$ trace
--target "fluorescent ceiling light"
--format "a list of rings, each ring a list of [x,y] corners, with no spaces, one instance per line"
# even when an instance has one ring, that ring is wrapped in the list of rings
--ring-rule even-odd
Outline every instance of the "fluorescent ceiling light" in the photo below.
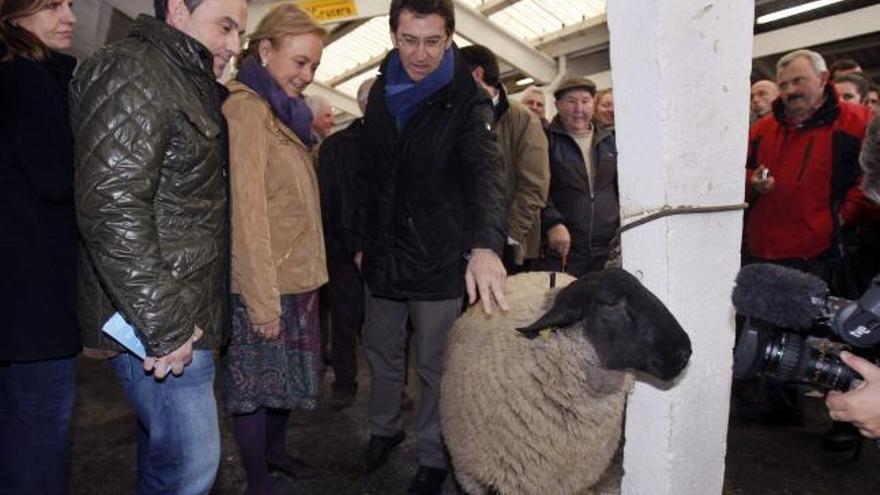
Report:
[[[534,82],[534,79],[530,77],[527,77],[516,81],[515,85],[519,86],[522,86],[530,84]]]
[[[839,3],[844,0],[816,0],[757,17],[756,24],[764,24],[800,14],[817,9]]]

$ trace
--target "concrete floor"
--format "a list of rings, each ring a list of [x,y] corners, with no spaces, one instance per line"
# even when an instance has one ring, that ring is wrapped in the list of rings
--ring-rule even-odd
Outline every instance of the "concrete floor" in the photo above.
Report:
[[[807,426],[803,428],[773,427],[741,423],[732,418],[729,434],[724,495],[880,495],[880,447],[866,442],[860,459],[853,464],[850,454],[833,454],[821,450],[820,437],[830,423],[823,413],[820,399],[807,399]],[[324,474],[319,480],[293,482],[281,476],[277,481],[291,494],[324,495],[394,495],[403,493],[415,470],[414,442],[408,437],[386,465],[371,477],[358,474],[361,452],[368,438],[366,427],[366,394],[368,383],[362,366],[362,382],[356,404],[341,412],[334,412],[323,406],[310,413],[294,413],[287,439],[289,449],[322,470]],[[135,477],[136,421],[106,363],[81,357],[78,363],[77,395],[72,434],[72,493],[93,495],[134,493]],[[222,451],[221,464],[212,494],[239,495],[244,492],[244,472],[239,463],[237,450],[225,419],[221,416]],[[403,415],[407,432],[414,431],[415,412]],[[443,495],[456,493],[452,481],[447,479]],[[409,393],[416,398],[416,379],[411,379]],[[325,377],[325,392],[332,380],[332,368]]]

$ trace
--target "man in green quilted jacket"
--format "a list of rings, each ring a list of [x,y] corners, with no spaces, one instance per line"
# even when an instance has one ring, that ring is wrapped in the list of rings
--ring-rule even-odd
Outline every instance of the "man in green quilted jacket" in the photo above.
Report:
[[[226,127],[220,110],[226,91],[217,82],[228,61],[239,51],[240,35],[246,23],[246,0],[156,0],[156,17],[138,16],[125,39],[98,51],[82,63],[71,84],[71,117],[76,145],[75,197],[83,247],[80,257],[78,310],[85,348],[107,357],[139,419],[138,494],[208,494],[216,475],[220,447],[216,405],[213,393],[214,364],[212,350],[220,345],[225,324],[228,273],[227,158]],[[143,346],[143,359],[118,345],[100,331],[113,316],[126,320]]]

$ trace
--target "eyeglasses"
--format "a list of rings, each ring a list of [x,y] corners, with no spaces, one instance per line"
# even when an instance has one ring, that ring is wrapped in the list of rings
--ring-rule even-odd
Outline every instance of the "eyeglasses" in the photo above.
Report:
[[[397,39],[399,47],[408,50],[417,50],[420,46],[424,47],[425,51],[435,53],[442,51],[445,47],[445,42],[448,36],[438,36],[422,39],[406,35],[399,35]]]

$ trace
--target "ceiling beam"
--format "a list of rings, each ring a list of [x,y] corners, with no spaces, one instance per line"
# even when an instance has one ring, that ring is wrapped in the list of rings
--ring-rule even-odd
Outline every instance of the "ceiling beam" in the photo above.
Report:
[[[605,13],[604,14],[567,26],[560,30],[547,35],[529,40],[534,47],[552,57],[557,57],[562,55],[575,56],[591,53],[602,50],[607,50],[610,38]]]
[[[489,16],[517,3],[522,0],[488,0],[483,3],[477,7],[477,10],[485,16]]]
[[[500,29],[478,12],[471,9],[464,16],[460,10],[462,5],[456,5],[456,28],[457,33],[473,42],[492,47],[498,56],[503,60],[501,64],[509,70],[513,69],[525,73],[539,81],[544,82],[550,81],[532,74],[529,70],[536,70],[545,77],[552,79],[556,72],[556,64],[551,58],[537,52],[527,43]],[[326,82],[327,85],[334,87],[375,68],[385,57],[387,53],[383,53],[356,66]],[[572,38],[580,35],[581,31],[566,33],[565,39]],[[518,57],[513,59],[522,63],[513,64],[508,57]],[[504,50],[510,47],[514,48],[514,54]],[[607,26],[604,33],[607,44]],[[519,0],[503,0],[512,3]],[[554,37],[548,44],[558,39]],[[523,64],[524,59],[529,65]]]
[[[324,48],[348,34],[352,32],[370,20],[366,18],[341,23],[341,24],[330,32],[324,39]]]
[[[355,98],[353,98],[337,90],[322,83],[314,82],[305,89],[305,95],[315,95],[324,97],[330,102],[332,106],[348,114],[358,116],[362,114]]]
[[[784,53],[808,46],[813,46],[880,31],[880,25],[877,21],[880,17],[880,5],[873,5],[867,7],[759,34],[754,37],[753,50],[753,57],[757,58],[778,53]]]
[[[526,42],[491,22],[488,18],[478,11],[466,5],[460,0],[455,0],[456,29],[457,33],[474,43],[490,47],[499,57],[540,83],[546,83],[553,79],[557,71],[556,62],[549,56],[536,50]]]
[[[372,58],[352,68],[325,82],[329,86],[334,87],[373,69],[382,62],[388,53],[383,51],[383,53]]]

